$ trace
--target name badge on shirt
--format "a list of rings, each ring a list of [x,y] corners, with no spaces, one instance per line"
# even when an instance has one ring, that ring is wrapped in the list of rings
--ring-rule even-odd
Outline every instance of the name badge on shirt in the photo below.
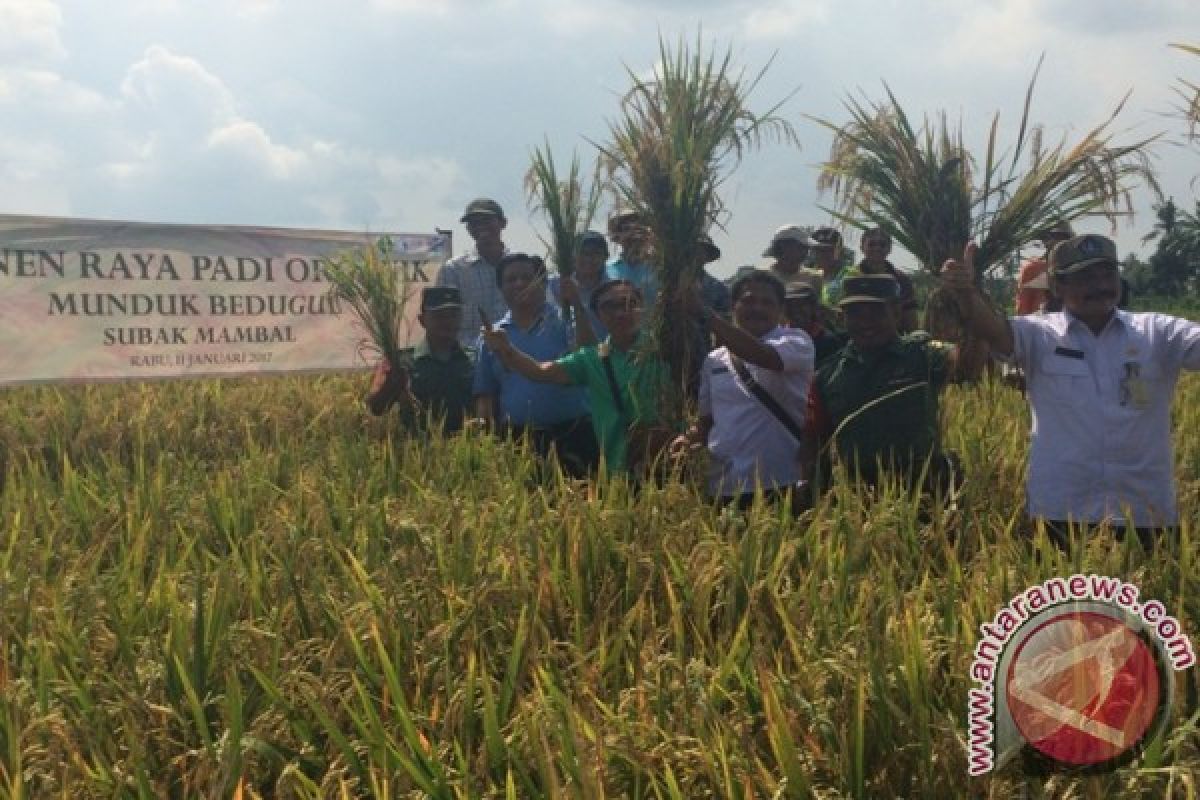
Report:
[[[1130,406],[1138,410],[1146,410],[1150,404],[1150,394],[1148,384],[1140,374],[1140,364],[1136,362],[1124,362],[1124,375],[1119,384],[1120,405],[1125,406]]]
[[[1055,348],[1054,353],[1057,355],[1080,360],[1083,360],[1085,356],[1083,351],[1082,351],[1061,346]]]

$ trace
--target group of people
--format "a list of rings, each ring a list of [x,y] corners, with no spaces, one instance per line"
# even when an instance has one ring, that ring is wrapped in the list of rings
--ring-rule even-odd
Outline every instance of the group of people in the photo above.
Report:
[[[939,342],[920,330],[913,282],[887,260],[892,243],[884,230],[871,229],[862,236],[863,259],[856,265],[842,263],[842,237],[836,229],[785,226],[776,231],[764,253],[768,266],[741,270],[730,288],[704,270],[721,252],[707,236],[697,243],[702,259],[697,283],[671,298],[702,333],[705,352],[695,389],[697,422],[686,430],[666,429],[662,398],[672,397],[668,367],[651,349],[643,323],[660,293],[645,227],[635,213],[619,211],[610,218],[608,236],[590,231],[579,237],[573,275],[549,275],[541,258],[509,251],[503,243],[504,213],[497,202],[483,198],[468,203],[462,219],[476,247],[441,268],[436,284],[422,291],[420,320],[426,335],[406,369],[380,364],[367,402],[377,415],[397,403],[409,425],[436,418],[448,433],[470,425],[527,437],[540,455],[556,454],[565,471],[582,478],[599,468],[640,474],[654,460],[707,450],[708,490],[718,503],[745,506],[759,493],[799,507],[827,482],[833,458],[867,486],[895,480],[914,491],[945,496],[963,477],[955,459],[941,445],[939,394],[948,383],[975,380],[993,358],[1022,368],[1033,418],[1027,509],[1057,544],[1067,547],[1072,527],[1112,523],[1152,544],[1158,531],[1177,527],[1168,414],[1175,380],[1181,369],[1200,369],[1200,324],[1164,315],[1119,311],[1120,279],[1114,243],[1103,235],[1045,237],[1044,292],[1062,308],[1004,319],[976,287],[973,246],[941,269],[942,285],[967,312],[964,345]],[[619,249],[610,259],[609,240]]]

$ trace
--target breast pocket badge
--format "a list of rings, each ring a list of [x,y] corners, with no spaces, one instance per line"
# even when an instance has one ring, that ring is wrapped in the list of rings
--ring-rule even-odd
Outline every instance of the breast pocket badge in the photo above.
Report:
[[[1124,407],[1131,407],[1138,410],[1146,410],[1150,404],[1150,395],[1149,386],[1146,380],[1141,374],[1141,365],[1137,362],[1124,362],[1124,373],[1119,385],[1120,404]]]

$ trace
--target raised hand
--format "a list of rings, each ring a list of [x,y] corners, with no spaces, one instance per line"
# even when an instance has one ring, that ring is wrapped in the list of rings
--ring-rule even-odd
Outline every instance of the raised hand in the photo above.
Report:
[[[973,242],[969,242],[965,247],[961,261],[954,259],[947,259],[943,265],[941,272],[941,280],[943,287],[948,290],[958,292],[973,291],[975,287],[975,258],[978,246]]]

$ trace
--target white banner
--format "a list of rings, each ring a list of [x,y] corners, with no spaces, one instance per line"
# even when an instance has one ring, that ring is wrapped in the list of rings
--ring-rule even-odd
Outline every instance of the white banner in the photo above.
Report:
[[[0,386],[46,381],[85,381],[342,369],[366,366],[360,346],[364,337],[355,319],[332,296],[321,265],[330,257],[389,237],[397,269],[403,270],[411,301],[407,307],[410,342],[421,338],[416,320],[420,288],[432,284],[439,267],[450,255],[450,234],[375,234],[231,226],[169,225],[0,215]]]

